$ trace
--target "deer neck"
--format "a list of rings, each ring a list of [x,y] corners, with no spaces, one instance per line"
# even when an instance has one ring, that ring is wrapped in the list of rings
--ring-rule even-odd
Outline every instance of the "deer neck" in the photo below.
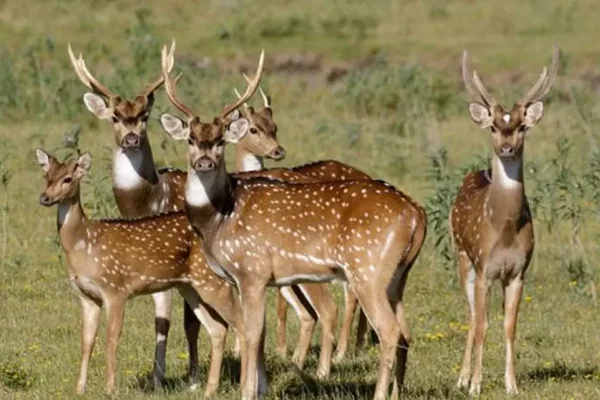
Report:
[[[210,237],[212,232],[216,229],[223,218],[232,209],[233,203],[233,198],[231,190],[231,183],[225,167],[224,159],[215,170],[210,172],[200,173],[196,172],[193,168],[189,167],[185,193],[186,201],[186,208],[190,221],[194,227],[200,234],[204,238]]]
[[[526,201],[524,188],[523,173],[523,161],[522,156],[509,160],[503,160],[494,155],[492,163],[492,179],[485,205],[484,215],[488,218],[493,228],[499,232],[503,232],[503,236],[508,240],[515,235],[518,229],[518,224],[521,219]]]
[[[79,194],[72,199],[64,201],[58,204],[57,215],[57,226],[61,243],[66,253],[85,249],[88,240],[87,219],[81,206]]]
[[[236,172],[243,172],[258,171],[263,169],[264,165],[263,158],[255,155],[242,147],[244,146],[238,145],[236,148]]]
[[[113,160],[113,187],[119,191],[128,192],[143,191],[144,188],[151,188],[155,185],[157,185],[159,180],[155,165],[149,140],[145,137],[139,149],[125,150],[121,148],[117,148],[114,153]]]

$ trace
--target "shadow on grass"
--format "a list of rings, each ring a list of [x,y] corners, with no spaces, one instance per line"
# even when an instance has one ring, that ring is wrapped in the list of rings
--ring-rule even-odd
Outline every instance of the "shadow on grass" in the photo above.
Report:
[[[192,383],[196,383],[198,387],[195,392],[202,393],[204,389],[204,385],[208,374],[209,363],[200,361],[199,364],[197,378],[191,383],[187,373],[176,377],[167,377],[163,385],[157,388],[153,385],[152,376],[152,372],[142,375],[138,375],[131,387],[144,393],[161,392],[166,394],[182,392],[188,390]],[[230,355],[225,355],[223,359],[220,380],[220,385],[225,385],[238,386],[240,382],[240,359]]]
[[[534,381],[546,381],[550,380],[569,381],[587,379],[596,374],[600,373],[600,368],[591,366],[586,367],[576,366],[577,367],[568,366],[563,363],[557,363],[549,367],[537,367],[529,371],[524,374],[525,379],[528,379]]]

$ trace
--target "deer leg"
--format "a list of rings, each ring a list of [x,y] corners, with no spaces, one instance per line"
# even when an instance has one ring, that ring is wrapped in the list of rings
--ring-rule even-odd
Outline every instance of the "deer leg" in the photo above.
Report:
[[[515,374],[514,346],[517,322],[520,302],[523,289],[523,279],[520,275],[504,286],[504,314],[505,312],[504,326],[506,345],[506,359],[505,380],[506,390],[508,394],[518,394],[516,379]]]
[[[189,359],[188,370],[188,379],[191,384],[198,381],[198,338],[201,325],[193,310],[186,301],[184,301],[183,314],[184,329],[188,346]]]
[[[317,370],[317,377],[321,379],[327,378],[330,374],[332,353],[333,349],[333,344],[337,319],[337,306],[326,285],[322,284],[304,284],[298,286],[318,316],[321,327],[321,345],[318,365]]]
[[[300,369],[302,369],[309,349],[311,339],[317,318],[311,314],[307,307],[303,306],[303,300],[306,302],[306,298],[301,300],[300,296],[305,297],[300,291],[296,292],[291,285],[287,287],[283,287],[278,291],[283,297],[292,307],[298,316],[300,324],[300,330],[297,344],[291,361]]]
[[[394,364],[394,360],[401,330],[385,290],[382,290],[374,284],[369,286],[369,282],[363,282],[359,283],[349,282],[354,285],[354,290],[359,302],[371,324],[374,328],[380,340],[380,366],[378,379],[375,391],[374,400],[382,400],[386,399],[390,381],[391,370]]]
[[[166,364],[166,351],[167,339],[170,326],[171,311],[172,305],[172,290],[167,290],[162,292],[153,293],[152,298],[154,303],[155,315],[155,330],[156,340],[154,366],[152,375],[153,379],[153,384],[157,387],[162,386],[165,380]]]
[[[391,302],[392,306],[395,310],[396,319],[400,328],[400,334],[398,343],[396,349],[396,367],[392,394],[391,398],[395,400],[399,398],[399,393],[404,384],[406,369],[408,352],[411,339],[411,333],[403,307],[403,297],[404,289],[408,275],[408,271],[412,268],[412,263],[411,263],[401,279],[397,290],[393,291],[392,290],[393,298]]]
[[[276,351],[281,357],[285,357],[287,352],[286,334],[287,318],[287,304],[285,296],[282,292],[284,288],[279,288],[276,292],[276,312],[277,316],[276,339]]]
[[[92,300],[81,296],[80,297],[82,312],[81,352],[81,360],[80,369],[77,380],[76,391],[77,394],[83,394],[85,391],[89,362],[94,346],[98,328],[101,306]]]
[[[122,331],[123,325],[126,301],[126,298],[119,297],[115,297],[107,301],[107,316],[108,322],[107,326],[106,363],[106,391],[110,393],[114,392],[116,385],[116,357],[118,345]]]
[[[259,383],[264,380],[263,385],[266,385],[266,376],[258,376],[261,374],[260,367],[262,363],[261,358],[261,349],[264,339],[265,305],[266,282],[259,282],[252,284],[242,281],[240,284],[240,290],[242,297],[243,321],[245,332],[245,343],[247,348],[246,355],[246,375],[244,385],[242,391],[242,400],[255,400],[259,391]]]
[[[472,351],[475,334],[475,270],[465,252],[461,252],[459,255],[459,276],[462,288],[465,292],[469,308],[469,328],[461,370],[457,384],[457,388],[464,388],[468,387],[471,373],[471,363]]]
[[[211,358],[206,386],[204,393],[204,397],[210,397],[215,393],[219,385],[221,367],[227,330],[227,325],[217,316],[215,311],[209,309],[207,305],[193,288],[189,286],[179,286],[178,290],[207,331],[210,337],[211,343]],[[195,384],[191,389],[195,389]]]
[[[344,295],[345,301],[343,322],[337,345],[337,346],[334,358],[334,362],[340,362],[344,357],[348,347],[349,338],[352,326],[354,315],[358,301],[352,290],[347,283],[344,283]]]
[[[479,395],[481,391],[482,369],[483,348],[486,337],[488,325],[487,314],[488,288],[488,282],[484,270],[480,270],[476,275],[475,280],[475,322],[475,333],[474,342],[475,358],[474,369],[469,392],[472,395]]]
[[[363,310],[359,309],[358,321],[357,328],[356,349],[359,350],[363,348],[365,342],[367,331],[369,327],[366,317]]]

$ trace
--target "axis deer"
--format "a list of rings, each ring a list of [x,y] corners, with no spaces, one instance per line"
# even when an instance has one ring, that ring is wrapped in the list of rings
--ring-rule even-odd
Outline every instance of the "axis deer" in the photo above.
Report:
[[[116,354],[123,323],[126,302],[132,297],[157,292],[176,287],[189,304],[194,313],[206,328],[211,340],[211,360],[205,392],[206,397],[214,394],[218,387],[221,365],[227,330],[229,324],[241,332],[241,309],[230,284],[216,276],[206,263],[200,238],[194,233],[184,212],[173,212],[139,219],[91,220],[86,217],[80,202],[80,182],[91,166],[91,156],[87,152],[77,159],[62,163],[41,149],[36,149],[37,161],[45,172],[45,187],[39,202],[45,206],[58,205],[57,224],[60,241],[67,258],[67,267],[70,281],[82,304],[82,318],[81,363],[76,390],[80,394],[85,391],[88,366],[96,337],[101,307],[106,306],[107,312],[106,386],[108,392],[114,391],[116,382]],[[245,372],[242,363],[242,378]]]
[[[479,127],[490,130],[493,152],[491,171],[478,171],[469,174],[465,177],[450,215],[450,223],[453,239],[458,250],[458,263],[460,279],[468,301],[470,314],[468,335],[462,367],[458,383],[458,388],[467,387],[470,378],[470,394],[477,395],[481,390],[483,347],[488,326],[487,315],[488,290],[495,280],[501,281],[504,293],[504,325],[506,352],[505,384],[507,393],[518,393],[515,372],[514,346],[519,305],[523,288],[525,272],[529,264],[534,248],[533,222],[525,193],[523,175],[523,161],[525,133],[539,122],[543,114],[543,98],[548,94],[557,75],[559,51],[555,45],[550,72],[545,68],[536,84],[509,110],[505,110],[484,86],[476,72],[470,69],[468,53],[465,49],[462,60],[462,76],[468,92],[472,98],[469,108],[471,118]],[[471,353],[475,345],[475,361],[473,374],[471,378]]]
[[[289,302],[300,320],[300,333],[292,360],[301,370],[309,350],[310,340],[314,331],[316,320],[322,324],[321,349],[317,371],[317,377],[324,378],[329,375],[335,330],[337,322],[337,306],[326,284],[304,284],[279,288],[276,295],[277,324],[276,339],[277,352],[284,357],[287,351],[286,336],[287,306]],[[332,160],[320,161],[292,168],[273,168],[265,170],[263,160],[250,152],[236,152],[236,169],[245,173],[236,175],[237,178],[247,179],[251,177],[265,177],[297,183],[302,182],[338,180],[371,180],[369,176],[363,172],[345,164]],[[248,103],[244,103],[244,112],[236,115],[236,120],[241,114],[248,120],[250,136],[257,133],[261,127],[263,132],[271,132],[274,137],[277,131],[277,127],[272,118],[273,114],[270,98],[259,85],[258,90],[263,101],[263,108],[256,111]],[[343,285],[346,303],[343,326],[336,352],[336,361],[340,361],[345,356],[352,322],[357,303],[356,297]],[[357,335],[357,349],[362,347],[367,326],[365,314],[360,311]],[[251,82],[247,75],[243,74],[247,83]],[[239,92],[234,88],[237,97],[241,98]]]
[[[378,400],[387,397],[391,368],[397,359],[393,393],[396,397],[403,382],[410,332],[403,312],[402,295],[408,272],[416,259],[426,234],[426,215],[424,209],[407,196],[382,181],[340,181],[294,184],[267,179],[237,180],[227,174],[223,153],[225,142],[236,143],[247,134],[249,122],[243,118],[230,122],[225,119],[228,114],[242,105],[257,90],[262,74],[264,55],[262,51],[256,74],[241,97],[209,122],[203,122],[177,97],[174,80],[169,77],[169,64],[173,64],[173,55],[168,55],[166,45],[162,52],[162,71],[169,100],[187,117],[187,122],[165,112],[160,118],[163,128],[173,139],[188,141],[188,174],[186,186],[186,212],[194,228],[202,237],[209,264],[217,274],[237,286],[242,300],[246,354],[246,373],[242,391],[242,399],[252,399],[265,393],[267,384],[263,369],[265,295],[267,287],[347,279],[381,341],[380,370],[374,398]]]
[[[170,168],[156,169],[147,129],[147,124],[154,102],[154,93],[163,83],[162,76],[143,90],[141,94],[131,100],[124,99],[110,90],[90,73],[81,54],[76,58],[69,43],[68,51],[72,65],[83,84],[93,91],[83,95],[84,105],[98,118],[112,123],[116,146],[113,156],[113,191],[117,205],[122,216],[128,218],[134,218],[181,210],[185,208],[185,172]],[[156,345],[153,373],[153,382],[157,387],[164,383],[166,368],[166,345],[170,324],[173,292],[169,291],[154,293]],[[279,144],[271,127],[275,126],[272,117],[265,123],[256,123],[255,131],[236,146],[236,158],[241,160],[267,157],[278,160],[283,158],[285,151]],[[189,363],[188,374],[193,381],[197,377],[198,365],[198,350],[197,346],[200,324],[189,305],[184,301],[184,325],[189,351]],[[236,170],[244,171],[247,166],[241,163]],[[169,51],[174,52],[175,42]],[[236,353],[240,343],[236,341]]]
[[[276,340],[278,353],[283,356],[286,354],[286,337],[287,303],[289,303],[297,314],[300,320],[300,336],[292,359],[297,365],[301,369],[309,349],[310,341],[317,317],[321,323],[323,331],[321,347],[322,351],[317,372],[318,377],[327,377],[330,370],[330,360],[327,356],[327,350],[333,342],[326,333],[335,331],[337,307],[326,285],[312,283],[279,288],[276,298],[277,322]],[[274,168],[234,175],[238,178],[263,177],[294,183],[303,183],[325,181],[342,181],[371,180],[372,178],[363,172],[346,164],[333,160],[324,160],[290,168]],[[345,302],[343,322],[336,349],[335,360],[339,362],[343,359],[347,350],[350,333],[357,304],[356,296],[348,289],[348,285],[344,281],[344,294]],[[356,345],[357,349],[363,348],[367,327],[367,322],[364,313],[360,309],[357,331]],[[312,306],[313,310],[307,307],[307,304]]]

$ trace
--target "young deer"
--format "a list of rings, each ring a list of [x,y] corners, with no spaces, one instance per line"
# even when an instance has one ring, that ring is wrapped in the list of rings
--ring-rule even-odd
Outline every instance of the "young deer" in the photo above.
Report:
[[[111,121],[117,146],[113,155],[113,192],[122,217],[134,218],[185,209],[185,172],[169,168],[157,169],[155,164],[147,131],[147,123],[154,101],[154,93],[163,83],[162,76],[143,90],[141,94],[132,100],[127,100],[113,93],[90,73],[81,54],[76,58],[69,44],[68,50],[71,62],[79,78],[92,92],[85,94],[83,98],[87,108],[98,118]],[[154,368],[152,376],[154,384],[158,386],[163,384],[166,370],[166,343],[170,324],[172,301],[172,291],[154,293],[156,344]],[[271,127],[275,126],[271,117],[266,123],[256,123],[253,134],[249,135],[236,146],[236,157],[242,160],[254,157],[261,160],[265,157],[279,160],[285,155],[285,151],[279,144]],[[184,325],[189,351],[189,377],[196,379],[198,368],[198,351],[197,347],[200,324],[188,304],[184,301]],[[244,171],[246,166],[242,162],[238,167],[238,171]],[[174,52],[175,45],[174,41],[169,52]],[[267,114],[261,110],[260,115]]]
[[[42,150],[36,149],[37,161],[45,171],[45,188],[39,202],[45,206],[58,205],[57,225],[61,244],[66,255],[69,278],[80,299],[83,313],[82,320],[81,363],[76,390],[80,394],[85,391],[89,359],[93,349],[98,326],[101,307],[106,305],[108,318],[106,360],[106,390],[111,393],[116,387],[116,352],[122,328],[126,303],[130,297],[157,292],[176,287],[189,304],[197,317],[207,329],[211,339],[211,361],[205,392],[206,397],[212,395],[218,387],[223,353],[228,324],[241,331],[241,310],[231,285],[216,276],[208,266],[203,254],[201,241],[191,227],[184,212],[175,212],[132,220],[88,220],[80,204],[80,182],[91,166],[91,157],[89,153],[82,154],[78,160],[62,163]],[[242,377],[245,367],[242,363]]]
[[[475,364],[469,392],[475,396],[481,392],[483,347],[488,326],[487,315],[488,290],[494,280],[500,280],[504,293],[504,326],[506,346],[506,360],[505,381],[507,393],[518,393],[515,375],[514,346],[517,318],[525,273],[532,255],[534,245],[533,222],[525,194],[523,175],[523,160],[525,132],[539,122],[543,113],[542,99],[548,94],[557,75],[559,51],[555,46],[550,73],[545,67],[538,81],[521,100],[514,105],[511,110],[505,110],[484,87],[476,72],[470,70],[467,50],[462,56],[462,74],[465,85],[473,100],[469,105],[470,116],[476,124],[485,129],[490,129],[493,151],[491,171],[478,171],[467,175],[458,194],[450,216],[451,231],[458,250],[460,279],[469,304],[470,320],[468,336],[458,387],[466,387],[469,383],[471,368],[471,351],[475,344]]]
[[[242,395],[245,400],[266,392],[266,377],[260,369],[264,340],[265,293],[267,286],[285,286],[294,284],[347,279],[381,341],[380,370],[374,398],[378,400],[387,397],[391,368],[397,359],[393,395],[403,382],[410,332],[403,312],[402,295],[408,273],[420,250],[426,233],[426,215],[424,210],[409,197],[380,181],[340,181],[294,184],[266,179],[236,180],[226,173],[223,150],[225,142],[236,143],[247,134],[249,122],[243,118],[229,122],[224,117],[240,106],[257,90],[262,73],[264,57],[262,52],[256,74],[240,99],[211,121],[205,123],[177,98],[174,81],[169,77],[169,65],[173,62],[164,46],[162,54],[162,69],[168,96],[172,103],[187,116],[187,122],[165,112],[160,118],[163,127],[174,139],[188,141],[188,174],[186,186],[186,212],[194,228],[202,236],[209,265],[221,276],[237,286],[242,300],[246,353],[246,371]]]

